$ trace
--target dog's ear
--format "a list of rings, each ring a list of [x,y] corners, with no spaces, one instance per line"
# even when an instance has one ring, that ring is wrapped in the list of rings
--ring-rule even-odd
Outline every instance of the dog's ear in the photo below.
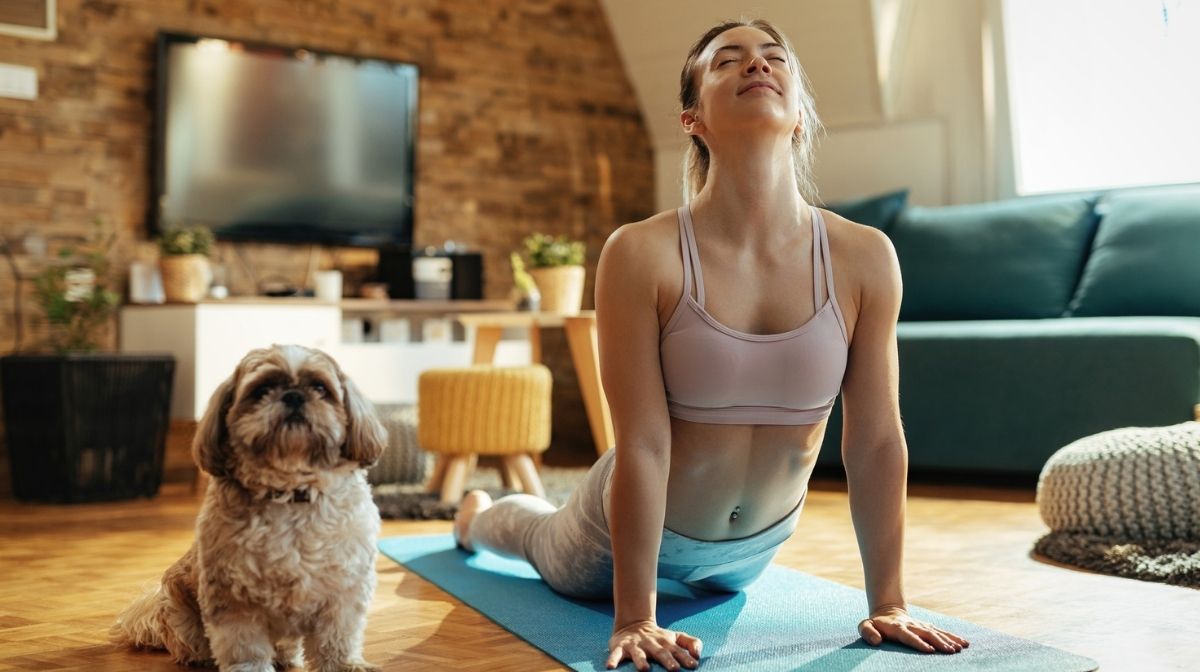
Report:
[[[210,399],[206,412],[199,424],[192,445],[193,459],[202,470],[215,477],[220,477],[228,475],[227,463],[230,456],[228,430],[226,424],[226,417],[232,404],[238,374],[235,372],[217,388]]]
[[[342,455],[348,460],[357,461],[362,467],[369,467],[375,464],[381,456],[387,442],[388,436],[387,432],[378,418],[373,405],[361,393],[356,386],[339,368],[338,373],[344,392],[344,403],[347,420],[346,440],[341,449]]]

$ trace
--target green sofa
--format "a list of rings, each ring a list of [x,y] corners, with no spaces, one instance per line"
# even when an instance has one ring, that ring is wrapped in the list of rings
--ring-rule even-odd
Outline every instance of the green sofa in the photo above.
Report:
[[[913,473],[958,472],[1035,476],[1055,450],[1078,438],[1117,427],[1170,425],[1193,419],[1200,396],[1200,186],[1128,190],[1098,194],[1023,198],[979,205],[901,208],[894,218],[873,222],[890,237],[897,252],[905,285],[898,331],[901,414]],[[818,464],[825,467],[841,466],[842,415],[840,398],[831,416]]]

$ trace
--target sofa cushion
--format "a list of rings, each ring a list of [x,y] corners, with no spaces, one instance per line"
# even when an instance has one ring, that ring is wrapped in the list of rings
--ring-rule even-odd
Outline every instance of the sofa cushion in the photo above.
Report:
[[[1075,296],[1070,303],[1070,314],[1077,316],[1159,315],[1200,316],[1200,187],[1193,186],[1117,192],[1103,196],[1096,208],[1101,219],[1091,253]]]
[[[900,320],[1010,319],[1062,317],[1072,295],[1095,230],[1092,195],[1024,198],[989,203],[931,208],[913,206],[902,211],[889,233],[899,258],[904,286]]]
[[[892,192],[843,201],[823,206],[827,209],[851,221],[873,227],[886,233],[891,227],[895,220],[906,204],[909,190],[902,189]]]

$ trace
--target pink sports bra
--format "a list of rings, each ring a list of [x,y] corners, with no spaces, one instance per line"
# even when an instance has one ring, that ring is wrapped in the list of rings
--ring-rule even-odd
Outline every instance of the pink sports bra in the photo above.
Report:
[[[660,338],[660,355],[669,413],[673,417],[702,423],[790,425],[814,424],[828,417],[841,387],[848,356],[848,336],[834,289],[831,259],[824,221],[818,209],[812,206],[814,294],[815,315],[806,323],[787,332],[772,334],[751,334],[734,330],[718,322],[704,309],[704,285],[689,205],[678,208],[684,273],[684,291]],[[828,289],[828,299],[822,304],[822,278]],[[693,274],[695,279],[696,297],[690,296]]]

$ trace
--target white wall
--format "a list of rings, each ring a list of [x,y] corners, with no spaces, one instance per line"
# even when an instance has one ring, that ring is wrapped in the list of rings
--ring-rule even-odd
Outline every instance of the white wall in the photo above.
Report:
[[[1011,194],[1011,161],[1005,164],[1004,131],[1008,120],[993,113],[989,101],[1003,101],[1003,78],[990,74],[991,68],[1003,66],[984,54],[985,30],[998,22],[997,0],[797,0],[763,2],[737,7],[745,17],[771,19],[791,40],[810,79],[827,134],[817,149],[816,178],[822,197],[826,202],[908,186],[913,203],[932,205],[983,201]],[[642,0],[602,0],[627,72],[633,84],[655,148],[658,207],[665,210],[682,204],[682,159],[686,141],[679,127],[679,73],[691,43],[712,25],[732,16],[729,3],[712,0],[646,2]]]

